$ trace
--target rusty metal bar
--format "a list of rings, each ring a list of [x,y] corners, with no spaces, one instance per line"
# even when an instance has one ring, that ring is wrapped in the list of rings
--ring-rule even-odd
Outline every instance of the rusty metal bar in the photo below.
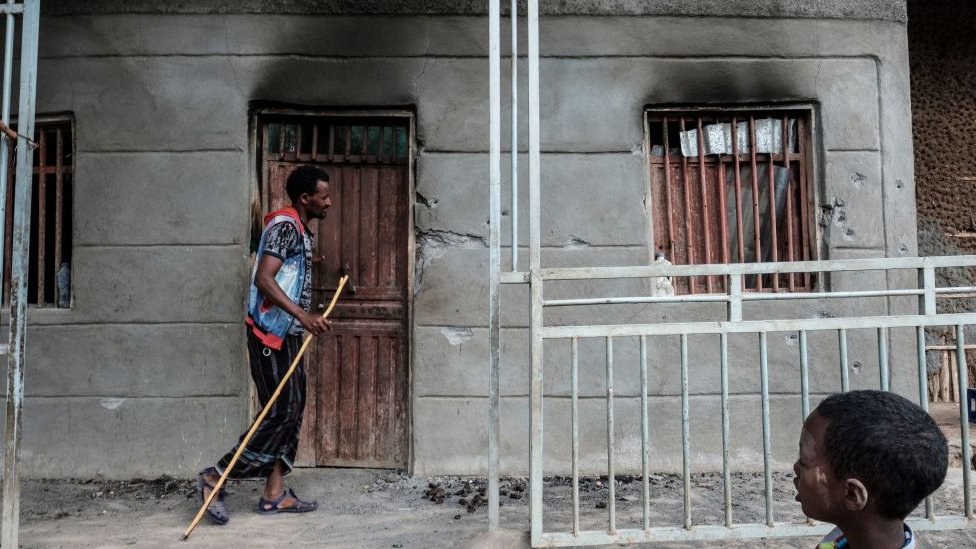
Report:
[[[278,155],[277,160],[282,160],[285,156],[285,138],[286,124],[282,122],[278,123],[279,130],[278,141]]]
[[[4,438],[4,449],[2,511],[0,515],[0,545],[7,548],[19,547],[20,475],[18,468],[23,419],[24,371],[26,354],[27,308],[27,285],[29,262],[32,161],[33,149],[27,146],[19,146],[17,152],[13,238],[15,253],[12,260],[10,330],[9,334],[6,403],[6,428]],[[18,115],[19,130],[30,137],[34,134],[35,103],[37,72],[37,53],[39,18],[39,0],[24,0],[24,12],[21,32],[19,102]]]
[[[801,116],[797,122],[798,126],[797,135],[797,139],[800,153],[799,158],[800,184],[800,218],[802,226],[801,236],[802,252],[802,259],[806,261],[810,260],[810,234],[811,226],[808,211],[807,178],[807,166],[805,160],[805,154],[801,154],[806,150],[806,133],[804,120]],[[812,288],[812,281],[810,273],[804,273],[803,277],[805,288]]]
[[[352,125],[344,126],[345,132],[345,145],[344,156],[343,160],[349,163],[352,152]]]
[[[259,188],[259,199],[261,212],[271,211],[268,206],[269,194],[267,187],[270,180],[270,171],[269,162],[266,160],[261,162],[260,168],[263,176]],[[269,124],[261,124],[262,139],[261,137],[262,154],[262,158],[266,159],[270,159],[270,145],[269,141],[270,137]]]
[[[335,160],[335,127],[334,123],[330,122],[329,125],[328,150],[328,159],[330,162]]]
[[[728,264],[730,260],[728,236],[728,209],[725,180],[726,178],[725,163],[719,154],[718,159],[717,173],[718,181],[719,209],[720,209],[719,223],[721,254],[723,264]],[[720,278],[723,284],[723,291],[728,289],[724,286],[726,278]]]
[[[54,264],[53,262],[55,277],[60,272],[62,260],[63,240],[63,225],[62,221],[63,209],[63,133],[66,129],[60,126],[56,128],[56,163],[55,186],[55,212],[54,227],[55,235]],[[54,302],[57,305],[60,301],[59,295],[60,291],[60,286],[55,283]]]
[[[778,262],[778,240],[777,233],[778,229],[776,209],[776,187],[774,175],[775,169],[774,158],[774,154],[771,149],[769,154],[768,183],[769,219],[770,224],[772,260],[774,262]],[[779,274],[773,274],[772,277],[773,291],[779,291]],[[756,261],[763,261],[759,257]]]
[[[783,115],[783,151],[784,167],[787,173],[786,202],[788,258],[791,262],[795,260],[794,253],[795,242],[794,241],[794,225],[796,220],[793,214],[793,194],[791,186],[792,178],[792,173],[790,169],[790,154],[788,134],[788,115]],[[795,291],[795,273],[788,273],[788,287],[790,292]]]
[[[684,198],[686,251],[687,255],[687,264],[692,265],[696,264],[692,229],[691,224],[691,189],[688,176],[688,162],[687,157],[682,153],[682,181]],[[696,277],[688,277],[689,293],[696,293]],[[685,119],[683,116],[679,118],[679,128],[682,133],[686,131]],[[702,151],[698,151],[700,155]]]
[[[294,126],[295,126],[296,137],[295,146],[295,158],[300,161],[303,160],[302,155],[302,147],[304,136],[304,124],[296,122]]]
[[[40,133],[38,154],[40,173],[37,174],[37,239],[36,245],[37,279],[36,299],[38,304],[45,303],[46,264],[45,257],[47,230],[46,186],[47,178],[45,173],[47,150],[47,132],[41,127]]]
[[[666,116],[662,118],[662,125],[664,156],[665,190],[666,209],[668,225],[669,249],[669,255],[667,259],[672,262],[676,262],[675,239],[675,228],[672,195],[673,191],[671,177],[671,164],[669,147],[668,124],[668,119]]]
[[[744,246],[744,237],[743,233],[744,229],[743,219],[740,159],[738,147],[738,121],[736,117],[733,117],[732,122],[733,132],[736,137],[732,141],[734,164],[735,205],[736,211],[738,263],[745,263]]]
[[[702,117],[698,116],[697,121],[699,184],[701,191],[701,203],[702,209],[701,216],[704,235],[705,259],[704,263],[712,263],[710,228],[709,226],[711,219],[707,196],[708,192],[706,182],[705,157],[705,153]],[[707,276],[705,280],[708,294],[713,292],[713,277]]]
[[[757,263],[762,263],[761,235],[761,221],[759,209],[759,199],[758,168],[756,152],[757,143],[756,140],[755,117],[751,114],[749,118],[750,142],[750,154],[752,189],[752,197],[754,225],[753,227],[754,237],[754,261]],[[763,289],[762,275],[756,276],[756,288],[760,293]]]
[[[312,161],[317,161],[319,140],[319,122],[312,123],[312,140],[311,155],[310,157]]]

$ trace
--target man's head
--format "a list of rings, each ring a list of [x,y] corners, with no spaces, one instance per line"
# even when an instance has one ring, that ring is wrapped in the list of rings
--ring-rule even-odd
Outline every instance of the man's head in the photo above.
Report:
[[[800,439],[800,455],[794,467],[796,485],[803,512],[811,518],[835,524],[842,523],[861,513],[872,513],[883,519],[903,519],[927,496],[937,489],[945,479],[948,463],[947,441],[934,420],[920,408],[901,396],[881,391],[854,391],[827,397],[805,421]]]
[[[328,174],[322,169],[312,166],[300,166],[291,172],[286,182],[286,191],[294,207],[305,214],[310,219],[325,219],[326,211],[331,205],[331,201]]]

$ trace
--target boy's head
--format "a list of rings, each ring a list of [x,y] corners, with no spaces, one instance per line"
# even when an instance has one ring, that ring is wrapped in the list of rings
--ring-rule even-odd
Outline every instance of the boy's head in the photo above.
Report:
[[[945,478],[948,464],[948,449],[946,439],[932,418],[919,407],[899,395],[878,391],[853,391],[831,396],[824,400],[804,423],[800,439],[800,455],[794,467],[796,485],[803,512],[811,518],[835,524],[842,523],[862,512],[870,512],[884,519],[903,519],[927,496],[939,487]]]

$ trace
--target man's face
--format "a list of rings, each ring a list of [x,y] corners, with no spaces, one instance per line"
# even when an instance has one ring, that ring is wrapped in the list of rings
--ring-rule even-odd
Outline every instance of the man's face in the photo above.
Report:
[[[804,514],[813,519],[836,524],[835,517],[844,513],[844,482],[837,478],[833,472],[825,451],[824,440],[828,423],[816,410],[805,421],[801,432],[799,444],[799,457],[793,467],[795,475],[794,482],[797,492],[796,500],[800,502]]]
[[[316,185],[316,189],[314,193],[310,195],[304,195],[307,197],[306,208],[306,212],[310,219],[324,219],[326,216],[326,211],[331,205],[330,186],[328,182],[319,180]]]

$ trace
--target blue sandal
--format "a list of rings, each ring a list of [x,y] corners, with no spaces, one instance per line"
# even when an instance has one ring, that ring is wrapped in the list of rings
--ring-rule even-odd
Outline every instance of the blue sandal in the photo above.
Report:
[[[318,502],[301,500],[291,488],[286,488],[281,496],[273,500],[269,500],[262,497],[260,498],[257,509],[258,513],[265,515],[280,513],[303,513],[313,511],[318,508]],[[293,503],[285,508],[280,506],[289,494],[294,499]]]
[[[229,516],[227,513],[224,501],[226,495],[225,491],[222,487],[217,495],[211,502],[206,511],[207,515],[217,524],[224,525],[229,522]],[[201,495],[201,503],[206,502],[206,496],[203,489],[207,488],[213,491],[214,485],[207,482],[206,475],[216,474],[216,469],[210,467],[198,473],[197,488]]]

